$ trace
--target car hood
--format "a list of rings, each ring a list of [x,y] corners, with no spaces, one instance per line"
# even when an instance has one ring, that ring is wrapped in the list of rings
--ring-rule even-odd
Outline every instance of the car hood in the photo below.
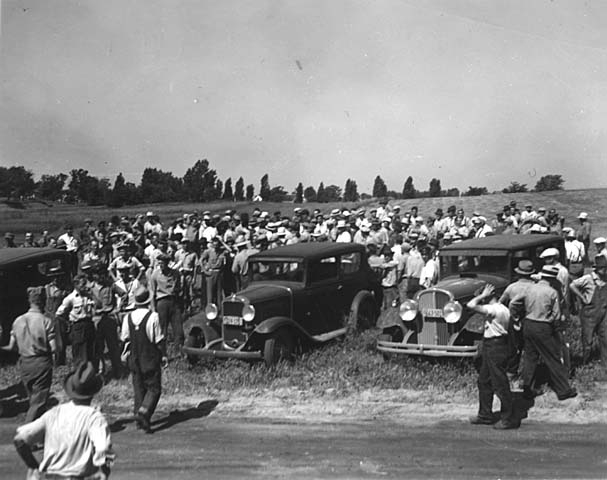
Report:
[[[456,276],[448,277],[438,282],[435,286],[435,288],[443,289],[452,293],[456,299],[473,296],[474,292],[481,288],[487,283],[489,283],[495,286],[496,290],[501,291],[509,284],[508,280],[501,276],[488,274],[479,274],[472,276]]]
[[[283,282],[279,283],[267,282],[259,282],[251,285],[236,294],[237,297],[243,297],[249,300],[250,304],[255,304],[267,301],[268,300],[274,300],[285,297],[289,297],[292,292],[302,289],[301,285],[295,282]]]

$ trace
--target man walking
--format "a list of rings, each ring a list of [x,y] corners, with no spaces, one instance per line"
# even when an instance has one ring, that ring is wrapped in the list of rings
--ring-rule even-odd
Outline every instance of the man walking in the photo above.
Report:
[[[169,363],[166,354],[165,338],[161,329],[158,314],[149,309],[151,298],[150,292],[142,286],[135,294],[136,309],[125,315],[122,325],[121,338],[125,343],[125,350],[128,354],[127,363],[132,373],[132,378],[134,393],[134,412],[138,428],[142,429],[147,433],[151,433],[151,426],[150,421],[158,403],[161,393],[161,368]]]
[[[110,428],[102,413],[96,408],[90,406],[93,396],[102,389],[103,382],[91,363],[83,363],[65,379],[64,389],[71,401],[52,408],[38,419],[18,428],[14,441],[16,450],[29,469],[27,478],[67,479],[84,478],[107,479],[115,456],[112,451]],[[43,458],[39,463],[32,452],[32,446],[42,442],[44,446]]]
[[[506,372],[510,356],[508,337],[510,314],[507,307],[497,301],[494,287],[487,283],[481,293],[467,303],[467,307],[474,311],[486,316],[481,353],[481,365],[478,378],[479,400],[479,408],[478,415],[470,419],[472,424],[495,424],[494,429],[517,429],[520,425],[520,420],[514,417],[512,396]],[[501,420],[497,423],[493,420],[492,407],[494,394],[498,396],[501,404]]]
[[[56,353],[55,332],[52,320],[44,315],[45,297],[45,291],[43,287],[29,287],[27,291],[30,308],[27,312],[16,319],[13,324],[10,337],[9,344],[0,348],[7,351],[18,349],[20,357],[19,366],[22,380],[29,397],[29,408],[26,415],[26,422],[31,422],[44,413],[50,392],[52,376],[53,357]]]
[[[524,316],[523,333],[524,342],[523,359],[523,379],[524,397],[533,398],[532,384],[536,369],[541,358],[549,373],[551,380],[551,385],[559,400],[564,400],[577,396],[577,391],[569,385],[567,368],[561,360],[562,345],[555,331],[555,326],[561,319],[561,311],[559,293],[549,284],[548,279],[552,277],[556,278],[557,272],[552,266],[544,266],[540,274],[540,280],[525,292],[519,295],[510,302],[510,312],[518,312],[522,310]]]

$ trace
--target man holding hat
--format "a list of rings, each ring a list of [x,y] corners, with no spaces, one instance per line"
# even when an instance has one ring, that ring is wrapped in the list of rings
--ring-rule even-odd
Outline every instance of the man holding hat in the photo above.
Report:
[[[607,375],[607,262],[607,258],[602,255],[596,255],[592,272],[572,281],[570,288],[572,293],[581,302],[580,316],[583,352],[583,360],[586,364],[590,357],[593,337],[596,332],[599,338],[600,355],[602,366]]]
[[[110,429],[106,419],[100,411],[90,405],[95,394],[99,392],[103,384],[102,378],[97,374],[91,362],[81,364],[65,378],[64,390],[71,401],[52,408],[38,419],[18,428],[14,441],[16,450],[29,469],[27,478],[39,478],[39,473],[45,474],[44,478],[88,478],[105,479],[109,477],[111,466],[115,457],[112,449]],[[42,459],[39,463],[32,452],[32,446],[41,442],[45,445]]]
[[[569,385],[567,368],[561,360],[562,346],[559,336],[556,331],[555,326],[561,319],[561,310],[559,292],[551,286],[549,279],[557,277],[558,269],[550,265],[545,265],[540,272],[540,279],[525,292],[516,296],[510,303],[510,311],[514,315],[518,314],[524,317],[523,332],[524,341],[522,378],[525,398],[533,398],[534,394],[532,385],[537,367],[541,358],[549,373],[551,380],[551,385],[559,400],[564,400],[577,396],[577,391]]]
[[[149,290],[140,286],[135,295],[135,309],[124,316],[121,332],[121,339],[125,344],[126,363],[131,371],[134,393],[134,412],[138,428],[142,429],[147,433],[151,432],[150,420],[157,406],[161,393],[161,368],[169,363],[166,354],[165,337],[161,328],[158,314],[149,309],[149,305],[152,299]]]
[[[53,357],[56,353],[55,331],[52,320],[44,315],[45,297],[45,291],[43,287],[29,287],[27,291],[30,308],[26,313],[18,317],[13,324],[8,345],[0,347],[4,351],[18,350],[20,357],[19,365],[22,381],[27,391],[29,398],[29,407],[26,417],[26,422],[31,422],[40,416],[45,410],[50,392],[52,376]]]

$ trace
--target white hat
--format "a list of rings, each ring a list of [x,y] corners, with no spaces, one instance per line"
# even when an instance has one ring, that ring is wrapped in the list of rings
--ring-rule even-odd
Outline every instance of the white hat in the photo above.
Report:
[[[345,228],[347,227],[346,222],[345,220],[338,220],[337,224],[337,228]]]
[[[603,237],[598,237],[594,239],[593,243],[597,244],[602,243],[607,243],[607,239]]]
[[[331,211],[331,215],[338,215],[340,212],[341,211],[337,208],[335,208]]]
[[[416,222],[422,222],[424,221],[422,216],[417,216],[415,219]]]
[[[269,212],[265,211],[263,211],[262,213],[261,211],[260,218],[265,218],[269,216]]]
[[[146,216],[154,216],[154,213],[152,211],[148,211],[146,214]]]
[[[540,258],[553,257],[558,257],[560,254],[558,250],[559,249],[553,248],[552,247],[546,249],[540,254]]]
[[[480,217],[476,216],[474,216],[471,220],[472,223],[479,223],[481,222]]]
[[[578,219],[587,219],[588,217],[588,213],[586,212],[582,212],[578,215]]]

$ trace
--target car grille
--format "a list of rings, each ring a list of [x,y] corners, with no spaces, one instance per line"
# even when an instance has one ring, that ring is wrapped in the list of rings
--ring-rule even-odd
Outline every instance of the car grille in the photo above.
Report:
[[[247,340],[247,334],[244,332],[242,327],[231,325],[226,325],[222,325],[224,343],[230,348],[237,348]],[[223,315],[238,317],[242,315],[243,302],[239,301],[225,301],[223,304]]]
[[[450,335],[449,326],[443,318],[424,316],[422,328],[418,335],[418,343],[430,345],[444,345],[448,344]],[[450,299],[448,293],[438,290],[428,290],[420,293],[418,299],[419,308],[422,313],[428,309],[442,310],[444,306],[448,303]]]
[[[243,302],[239,301],[227,301],[223,303],[223,315],[237,316],[241,316],[243,306]]]

